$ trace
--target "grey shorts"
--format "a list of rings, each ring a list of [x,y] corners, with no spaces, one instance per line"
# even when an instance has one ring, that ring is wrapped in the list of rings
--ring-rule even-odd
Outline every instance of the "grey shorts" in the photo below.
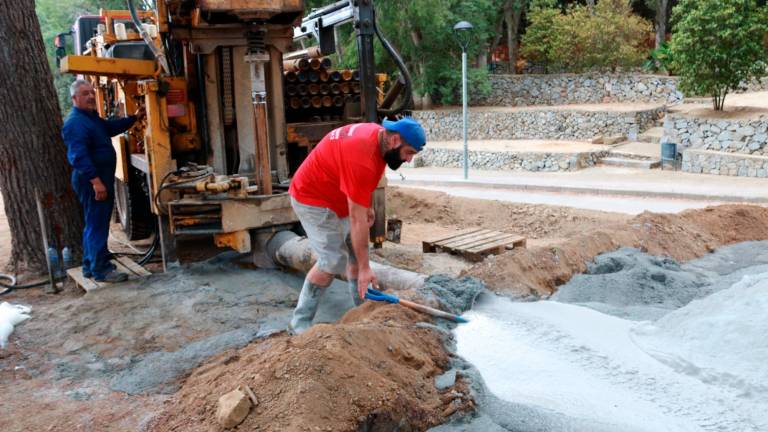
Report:
[[[310,244],[317,257],[317,267],[324,272],[337,275],[344,275],[348,260],[352,265],[356,263],[351,244],[349,218],[340,219],[332,210],[326,208],[307,205],[298,202],[291,196],[291,204],[303,228],[307,234]]]

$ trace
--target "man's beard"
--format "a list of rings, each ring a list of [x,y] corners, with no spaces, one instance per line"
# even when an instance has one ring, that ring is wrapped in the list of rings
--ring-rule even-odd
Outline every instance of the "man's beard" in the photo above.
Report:
[[[397,170],[404,162],[400,157],[400,147],[386,151],[384,155],[384,159],[390,169]]]

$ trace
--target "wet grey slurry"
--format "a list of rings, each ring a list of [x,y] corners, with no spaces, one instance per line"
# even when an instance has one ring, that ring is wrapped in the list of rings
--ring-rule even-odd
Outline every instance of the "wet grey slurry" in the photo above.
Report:
[[[575,276],[552,296],[551,300],[582,305],[618,317],[636,320],[654,320],[695,300],[729,287],[747,274],[755,274],[768,271],[768,241],[756,242],[745,242],[724,247],[704,257],[680,265],[670,258],[650,256],[635,249],[625,248],[596,257],[585,274]],[[472,395],[477,404],[477,411],[467,415],[455,415],[451,422],[432,429],[435,432],[482,431],[611,431],[615,426],[594,421],[571,417],[539,406],[506,402],[489,392],[481,375],[471,364],[454,355],[450,371],[469,380]],[[446,334],[445,343],[450,352],[456,353],[455,341],[452,334]],[[437,379],[446,381],[445,373]]]

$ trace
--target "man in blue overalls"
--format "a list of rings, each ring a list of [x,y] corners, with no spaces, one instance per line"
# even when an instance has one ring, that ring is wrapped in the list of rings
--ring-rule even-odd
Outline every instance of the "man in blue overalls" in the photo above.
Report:
[[[85,225],[83,236],[83,275],[101,282],[121,282],[127,280],[127,274],[116,271],[111,261],[107,243],[114,200],[114,177],[116,166],[116,154],[111,142],[111,137],[127,131],[144,113],[141,109],[135,115],[113,120],[105,120],[100,118],[96,109],[96,94],[91,84],[83,80],[77,80],[69,87],[73,103],[73,109],[63,124],[62,135],[66,145],[68,159],[73,168],[71,181],[74,190],[83,206]]]

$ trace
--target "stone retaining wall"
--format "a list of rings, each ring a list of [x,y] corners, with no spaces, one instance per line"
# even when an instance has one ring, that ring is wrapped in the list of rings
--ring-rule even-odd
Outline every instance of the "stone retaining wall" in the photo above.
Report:
[[[590,139],[596,136],[624,135],[631,138],[653,126],[654,122],[664,113],[665,108],[661,106],[643,111],[618,112],[614,111],[560,110],[504,110],[478,109],[469,111],[468,138],[472,140],[507,139],[549,139],[553,140]],[[425,128],[428,140],[450,141],[462,139],[463,122],[461,109],[454,110],[415,111],[413,115]]]
[[[488,170],[533,171],[571,171],[593,166],[601,159],[607,155],[607,151],[582,152],[578,153],[515,152],[469,151],[468,155],[471,169]],[[463,167],[463,150],[432,148],[426,147],[411,163],[412,167],[441,167],[458,168]]]
[[[492,90],[488,97],[473,100],[473,105],[500,106],[560,105],[571,104],[619,102],[657,102],[671,104],[681,103],[683,96],[676,88],[677,78],[666,76],[631,74],[553,74],[531,75],[511,75],[493,74],[489,76]]]
[[[664,127],[664,133],[669,142],[675,142],[684,149],[689,148],[731,153],[758,155],[768,155],[768,115],[763,115],[756,119],[742,120],[713,119],[690,117],[682,115],[670,114],[665,118]]]
[[[528,74],[524,75],[498,74],[490,74],[491,94],[483,98],[473,98],[470,91],[471,104],[479,106],[523,106],[618,102],[657,102],[669,104],[677,104],[683,100],[683,95],[677,89],[678,76],[635,74],[631,73],[619,74],[594,74]],[[768,90],[768,77],[744,83],[736,93]]]
[[[768,157],[744,155],[739,154],[696,149],[688,149],[683,152],[682,171],[697,173],[746,177],[757,177],[764,178],[768,176]]]

